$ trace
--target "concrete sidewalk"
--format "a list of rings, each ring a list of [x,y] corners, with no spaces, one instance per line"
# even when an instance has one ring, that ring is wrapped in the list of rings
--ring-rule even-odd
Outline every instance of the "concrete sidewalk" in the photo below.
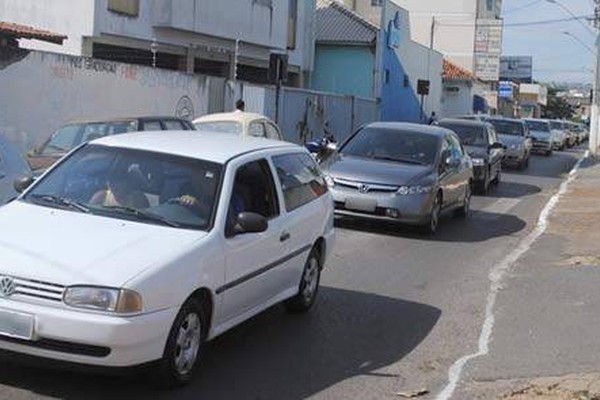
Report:
[[[495,322],[489,354],[472,360],[465,369],[454,399],[516,399],[581,400],[600,399],[600,166],[591,159],[586,159],[549,217],[547,229],[513,267],[504,282],[495,307]]]

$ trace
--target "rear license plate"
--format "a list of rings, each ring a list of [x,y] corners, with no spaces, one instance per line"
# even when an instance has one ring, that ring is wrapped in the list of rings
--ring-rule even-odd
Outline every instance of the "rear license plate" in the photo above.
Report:
[[[369,212],[373,212],[376,210],[377,204],[376,200],[365,198],[351,197],[347,197],[345,204],[346,209],[360,211]]]
[[[34,319],[33,315],[14,312],[4,310],[0,310],[0,336],[4,336],[21,339],[32,340],[33,336],[34,323]]]

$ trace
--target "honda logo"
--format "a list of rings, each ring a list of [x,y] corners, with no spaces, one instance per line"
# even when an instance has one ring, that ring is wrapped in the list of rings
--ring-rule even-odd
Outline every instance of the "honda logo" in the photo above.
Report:
[[[362,193],[368,193],[370,190],[370,186],[363,184],[361,184],[358,188],[359,192]]]

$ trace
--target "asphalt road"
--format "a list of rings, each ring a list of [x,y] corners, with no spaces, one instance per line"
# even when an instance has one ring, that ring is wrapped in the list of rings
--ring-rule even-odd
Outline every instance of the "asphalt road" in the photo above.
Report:
[[[199,378],[188,387],[174,392],[155,392],[146,377],[107,377],[18,365],[0,361],[0,398],[13,400],[47,398],[72,399],[166,398],[171,399],[374,399],[398,398],[396,392],[424,388],[431,392],[430,398],[441,390],[447,381],[448,368],[458,358],[475,350],[480,332],[489,285],[488,272],[533,228],[540,210],[584,151],[573,150],[556,153],[551,157],[534,156],[528,171],[505,171],[502,183],[487,196],[474,198],[472,216],[466,221],[447,217],[442,220],[440,231],[434,238],[424,236],[410,228],[346,220],[338,221],[338,241],[335,253],[324,272],[318,305],[308,315],[287,315],[281,307],[275,307],[219,338],[209,345]]]

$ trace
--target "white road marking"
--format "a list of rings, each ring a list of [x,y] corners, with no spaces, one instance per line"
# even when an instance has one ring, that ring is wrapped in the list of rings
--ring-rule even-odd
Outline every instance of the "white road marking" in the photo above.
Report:
[[[547,202],[540,215],[535,229],[522,240],[517,247],[503,260],[492,269],[489,274],[490,286],[490,291],[488,295],[486,304],[485,319],[481,331],[478,344],[478,352],[466,355],[456,360],[450,368],[448,374],[448,383],[444,389],[437,395],[436,400],[447,400],[452,397],[461,377],[463,371],[468,362],[478,357],[487,355],[489,352],[489,347],[494,327],[495,317],[494,310],[497,296],[502,286],[502,282],[507,274],[518,259],[527,253],[536,240],[544,233],[547,227],[548,217],[562,196],[567,190],[570,183],[574,180],[583,160],[589,156],[589,151],[586,151],[585,155],[580,158],[570,173],[568,179],[561,184],[557,193]]]
[[[486,207],[482,209],[477,211],[477,213],[485,213],[479,217],[481,218],[488,219],[498,219],[503,215],[507,213],[519,204],[523,199],[510,199],[504,198],[496,201]]]

